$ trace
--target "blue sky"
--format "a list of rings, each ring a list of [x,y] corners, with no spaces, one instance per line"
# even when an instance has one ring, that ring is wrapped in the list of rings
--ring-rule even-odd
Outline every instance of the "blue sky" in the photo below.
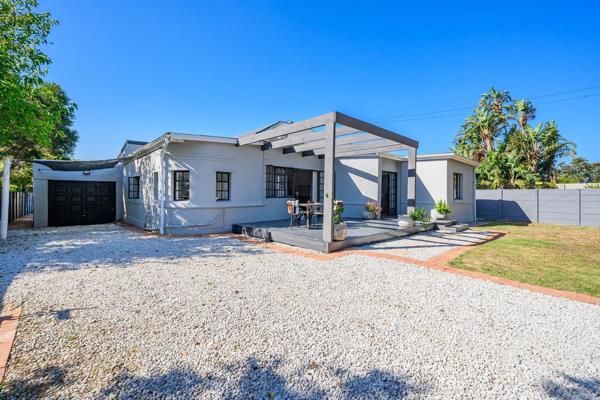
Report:
[[[298,120],[335,110],[359,117],[419,140],[421,153],[447,151],[458,128],[473,106],[490,86],[511,91],[514,96],[526,98],[591,87],[595,88],[535,100],[538,110],[537,122],[555,119],[564,135],[577,143],[579,155],[600,162],[600,117],[600,65],[600,6],[595,2],[463,2],[459,5],[431,2],[314,2],[254,1],[250,2],[152,1],[41,1],[40,8],[50,11],[60,22],[51,35],[52,44],[47,50],[53,60],[48,78],[62,85],[79,107],[75,126],[81,135],[75,157],[82,159],[114,158],[125,139],[150,140],[167,131],[198,133],[232,136],[278,120]],[[452,112],[423,114],[457,108]]]

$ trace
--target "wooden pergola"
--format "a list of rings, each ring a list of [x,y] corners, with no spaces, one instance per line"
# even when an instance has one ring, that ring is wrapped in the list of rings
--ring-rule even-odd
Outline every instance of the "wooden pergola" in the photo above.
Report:
[[[413,210],[415,206],[416,182],[416,161],[418,142],[407,137],[338,112],[332,112],[326,114],[298,122],[278,125],[262,130],[245,134],[238,138],[238,145],[261,145],[262,150],[282,149],[284,154],[299,153],[303,156],[316,156],[324,159],[323,242],[333,242],[333,203],[335,164],[335,158],[352,156],[367,155],[399,150],[408,150],[408,168],[407,205],[408,211]]]

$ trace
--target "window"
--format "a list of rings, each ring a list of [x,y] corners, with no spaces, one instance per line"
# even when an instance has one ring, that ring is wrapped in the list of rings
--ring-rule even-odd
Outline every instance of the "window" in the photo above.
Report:
[[[317,202],[322,203],[323,203],[324,199],[324,172],[319,170],[318,175],[318,189]]]
[[[128,198],[131,199],[139,199],[139,190],[140,178],[141,177],[138,176],[134,177],[129,177],[128,180]]]
[[[463,198],[463,174],[458,173],[454,173],[453,176],[453,199],[456,200],[462,200]]]
[[[216,200],[222,201],[230,199],[230,172],[216,172]]]
[[[189,171],[184,170],[182,171],[174,171],[174,200],[176,201],[189,200],[190,185],[189,182]]]
[[[266,198],[289,198],[294,197],[294,170],[291,168],[279,167],[268,165],[266,168]]]

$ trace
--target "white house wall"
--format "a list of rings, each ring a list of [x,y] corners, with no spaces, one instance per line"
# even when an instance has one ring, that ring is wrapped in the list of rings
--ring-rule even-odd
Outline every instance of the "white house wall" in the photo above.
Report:
[[[286,203],[289,199],[285,198],[265,198],[265,165],[307,169],[318,171],[322,169],[322,161],[315,157],[302,157],[298,154],[283,154],[281,150],[261,151],[259,146],[236,146],[229,144],[190,141],[182,143],[171,143],[168,147],[167,168],[168,174],[166,204],[165,202],[167,232],[218,232],[230,230],[232,224],[259,221],[275,220],[288,218]],[[190,170],[190,199],[186,201],[173,201],[173,174],[174,170]],[[216,171],[230,172],[230,201],[216,201]]]
[[[416,170],[417,179],[416,184],[416,207],[425,209],[429,212],[438,200],[442,200],[447,201],[448,197],[447,184],[447,160],[418,160]],[[400,186],[401,198],[400,212],[405,215],[407,208],[407,184],[408,174],[406,161],[401,161],[401,171]]]
[[[379,160],[378,156],[364,156],[366,157],[348,158],[342,158],[336,159],[335,170],[336,174],[336,198],[344,201],[344,217],[350,217],[359,218],[364,210],[365,203],[369,201],[378,201],[379,197],[379,179],[380,175]]]
[[[475,220],[475,210],[474,212],[475,202],[474,173],[474,167],[451,159],[447,161],[447,167],[448,171],[447,176],[447,200],[452,209],[452,213],[451,218],[463,222],[471,222]],[[463,174],[463,200],[453,200],[453,173],[459,173]]]
[[[39,228],[48,226],[48,180],[85,181],[115,182],[116,196],[116,219],[123,219],[123,204],[120,200],[122,195],[121,166],[117,166],[110,168],[89,171],[89,175],[84,175],[82,171],[56,171],[42,164],[33,163],[33,181],[35,205],[34,208],[34,227]]]
[[[124,220],[129,223],[147,229],[159,229],[160,201],[159,195],[162,182],[160,149],[141,157],[133,160],[123,166],[123,170],[122,183],[124,187],[122,201],[124,205]],[[128,177],[140,176],[139,193],[139,199],[129,199],[128,190]],[[158,185],[155,189],[154,172],[158,173]]]

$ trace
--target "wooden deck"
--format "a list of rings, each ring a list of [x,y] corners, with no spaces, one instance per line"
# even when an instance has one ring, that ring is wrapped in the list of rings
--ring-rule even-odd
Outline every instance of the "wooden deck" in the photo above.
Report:
[[[234,224],[232,232],[262,239],[326,253],[337,251],[347,248],[414,234],[430,229],[419,226],[411,228],[399,229],[395,218],[376,220],[346,219],[347,235],[346,240],[327,243],[322,241],[322,230],[320,226],[314,226],[309,229],[304,226],[289,227],[289,220],[282,220]]]

